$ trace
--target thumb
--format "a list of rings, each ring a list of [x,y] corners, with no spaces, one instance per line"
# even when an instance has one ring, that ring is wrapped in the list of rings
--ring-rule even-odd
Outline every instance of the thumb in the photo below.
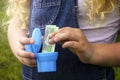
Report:
[[[21,37],[19,41],[22,45],[29,44],[33,44],[34,42],[34,40],[30,38],[23,37],[22,38]]]

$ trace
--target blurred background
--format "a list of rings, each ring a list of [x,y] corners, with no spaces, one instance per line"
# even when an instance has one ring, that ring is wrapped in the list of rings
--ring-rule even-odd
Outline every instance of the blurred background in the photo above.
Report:
[[[7,27],[6,25],[2,25],[8,20],[8,16],[7,18],[6,13],[5,11],[7,6],[7,1],[9,0],[0,0],[0,80],[22,80],[21,77],[21,65],[20,63],[13,55],[8,44],[6,32],[7,31]]]
[[[22,80],[21,77],[21,64],[13,55],[10,49],[7,39],[7,34],[6,36],[7,30],[7,26],[5,25],[1,25],[7,21],[8,19],[7,15],[6,17],[6,12],[5,12],[7,5],[7,1],[9,0],[0,0],[0,80]],[[115,80],[120,80],[120,68],[118,67],[114,67],[115,71]],[[118,41],[120,41],[120,33],[117,40]]]

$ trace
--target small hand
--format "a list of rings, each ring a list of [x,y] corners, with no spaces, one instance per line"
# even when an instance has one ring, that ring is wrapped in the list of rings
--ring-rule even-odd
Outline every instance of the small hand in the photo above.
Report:
[[[28,44],[32,44],[35,42],[30,38],[21,38],[19,41],[20,44],[17,51],[17,55],[16,55],[20,62],[28,66],[32,67],[36,66],[36,61],[34,53],[30,52],[26,52],[25,49],[25,45]]]

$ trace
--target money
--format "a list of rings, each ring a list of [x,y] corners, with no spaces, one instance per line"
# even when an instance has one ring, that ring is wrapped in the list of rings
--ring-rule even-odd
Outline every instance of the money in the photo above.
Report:
[[[55,31],[59,29],[58,28],[56,25],[46,25],[46,27],[45,32],[43,45],[42,52],[54,52],[55,50],[55,44],[49,44],[48,42],[49,38],[49,34],[50,34]]]

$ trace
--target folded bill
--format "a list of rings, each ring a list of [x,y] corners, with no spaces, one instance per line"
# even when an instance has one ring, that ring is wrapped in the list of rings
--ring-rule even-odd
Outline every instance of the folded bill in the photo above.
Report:
[[[45,33],[44,38],[43,45],[42,52],[54,52],[55,50],[55,44],[49,44],[48,42],[49,38],[49,34],[50,34],[55,31],[59,29],[58,28],[56,25],[46,25]]]

